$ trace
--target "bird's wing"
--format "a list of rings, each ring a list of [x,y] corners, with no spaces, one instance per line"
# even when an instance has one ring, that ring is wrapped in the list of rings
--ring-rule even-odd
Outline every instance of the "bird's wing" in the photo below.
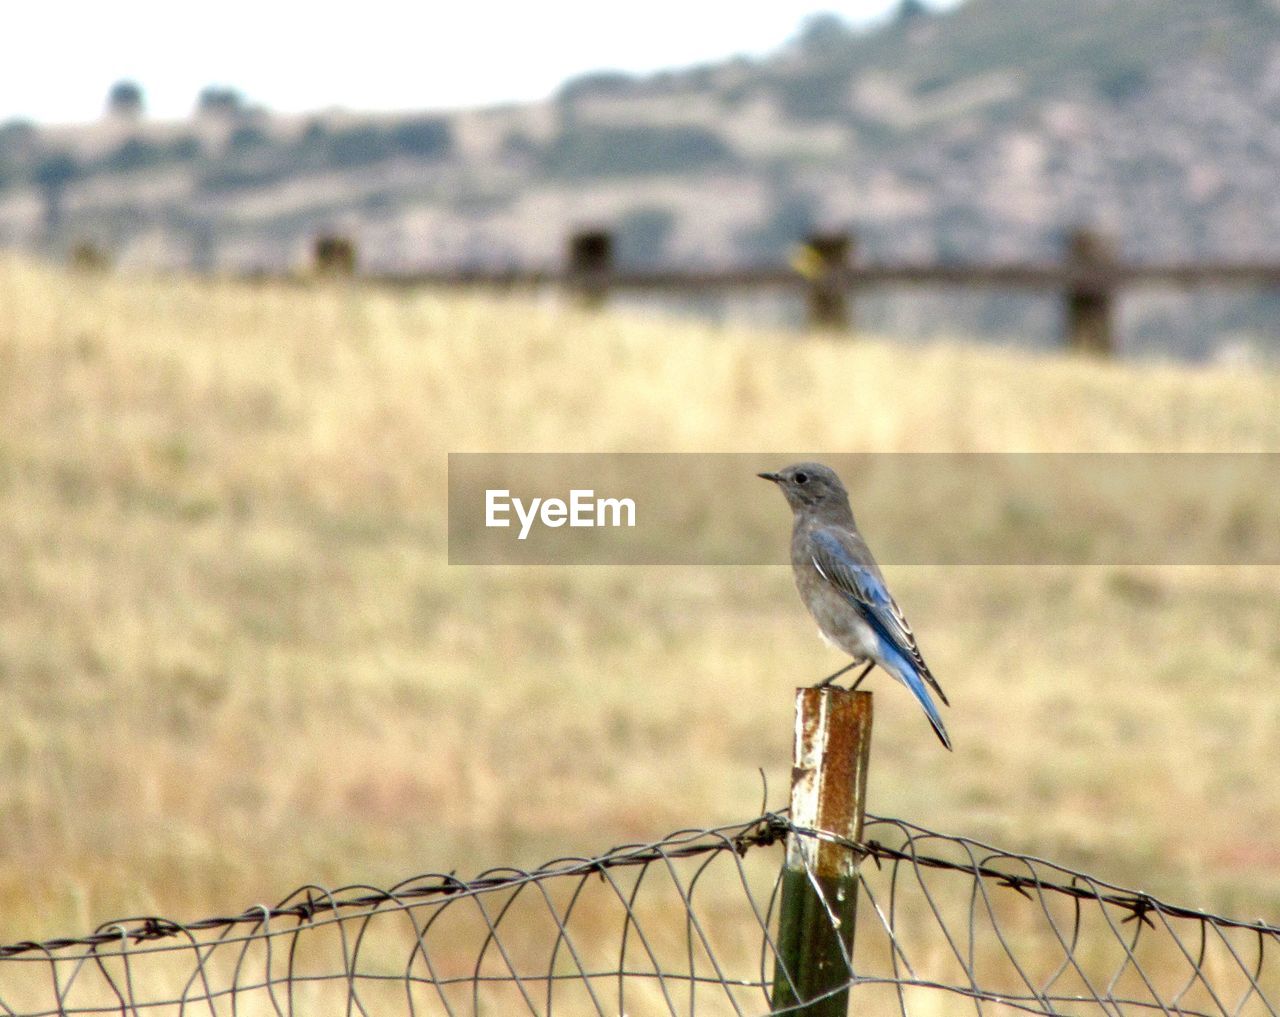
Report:
[[[912,662],[945,704],[949,705],[947,698],[925,662],[907,620],[889,592],[873,562],[859,561],[859,556],[850,548],[848,535],[830,526],[814,530],[811,536],[812,563],[822,577],[835,588],[856,608],[862,612],[869,622],[905,656]]]

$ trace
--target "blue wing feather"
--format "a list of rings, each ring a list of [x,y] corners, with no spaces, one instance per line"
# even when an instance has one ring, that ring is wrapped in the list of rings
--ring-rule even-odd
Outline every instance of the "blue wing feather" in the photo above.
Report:
[[[811,534],[814,551],[814,565],[826,580],[841,593],[853,609],[867,622],[881,644],[878,662],[906,686],[921,705],[939,738],[949,750],[951,745],[940,715],[930,696],[926,683],[934,688],[945,703],[946,698],[924,662],[910,629],[873,564],[860,562],[834,531],[820,528]]]
[[[912,662],[915,668],[944,703],[949,705],[948,698],[933,675],[916,643],[914,635],[905,617],[888,591],[869,551],[859,535],[832,528],[822,528],[811,533],[814,561],[820,573],[880,632]]]
[[[883,582],[874,570],[856,561],[835,533],[827,530],[817,530],[811,536],[818,552],[815,563],[828,582],[832,583],[872,626],[880,636],[909,658],[918,653],[888,591]]]

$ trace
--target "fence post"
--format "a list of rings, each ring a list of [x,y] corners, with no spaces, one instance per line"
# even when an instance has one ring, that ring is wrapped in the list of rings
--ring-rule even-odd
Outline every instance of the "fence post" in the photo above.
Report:
[[[573,234],[570,239],[566,275],[567,285],[585,308],[598,309],[603,305],[607,296],[614,267],[614,246],[612,234],[604,230],[588,230]]]
[[[316,274],[328,276],[350,276],[354,274],[356,262],[356,254],[354,242],[350,238],[335,234],[326,234],[316,238],[313,247],[313,264]]]
[[[849,848],[814,837],[791,834],[788,839],[782,882],[778,938],[771,1006],[804,1017],[844,1017],[847,1012],[855,922],[860,857]],[[873,711],[871,692],[830,688],[797,688],[790,816],[793,826],[829,833],[851,841],[861,841]]]
[[[804,246],[806,260],[811,263],[806,275],[809,281],[807,305],[809,325],[814,328],[849,330],[852,326],[851,303],[848,287],[847,275],[855,250],[854,238],[848,233],[825,233],[810,235]]]
[[[1066,257],[1071,276],[1065,300],[1066,342],[1069,349],[1109,357],[1115,350],[1113,327],[1113,284],[1110,274],[1115,264],[1114,250],[1106,238],[1092,230],[1076,229],[1068,235]]]
[[[76,271],[88,274],[93,273],[102,273],[108,271],[111,266],[111,260],[109,255],[101,246],[90,240],[80,240],[73,245],[69,253],[69,263],[71,268]]]

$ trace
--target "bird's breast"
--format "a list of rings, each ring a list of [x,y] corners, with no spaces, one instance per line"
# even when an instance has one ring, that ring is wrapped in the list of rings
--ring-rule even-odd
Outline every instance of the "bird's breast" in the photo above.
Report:
[[[877,643],[875,633],[854,607],[837,591],[818,574],[811,564],[808,571],[797,569],[796,582],[801,597],[818,627],[821,638],[830,645],[856,658],[865,659],[873,656]]]

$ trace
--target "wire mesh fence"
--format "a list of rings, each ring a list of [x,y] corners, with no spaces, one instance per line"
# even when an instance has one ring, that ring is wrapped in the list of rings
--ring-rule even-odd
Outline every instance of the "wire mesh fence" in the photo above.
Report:
[[[775,986],[792,978],[775,953],[781,841],[787,836],[827,837],[771,812],[745,825],[677,832],[655,843],[619,847],[593,858],[560,858],[532,871],[493,869],[466,881],[440,874],[419,876],[390,888],[304,886],[276,905],[185,924],[152,917],[113,921],[86,937],[0,947],[0,1015],[210,1015],[532,1015],[766,1014]],[[863,843],[841,845],[862,857],[854,946],[847,960],[851,1014],[1073,1014],[1275,1015],[1280,1004],[1280,925],[1241,921],[1176,906],[1046,861],[894,820],[868,817]]]

